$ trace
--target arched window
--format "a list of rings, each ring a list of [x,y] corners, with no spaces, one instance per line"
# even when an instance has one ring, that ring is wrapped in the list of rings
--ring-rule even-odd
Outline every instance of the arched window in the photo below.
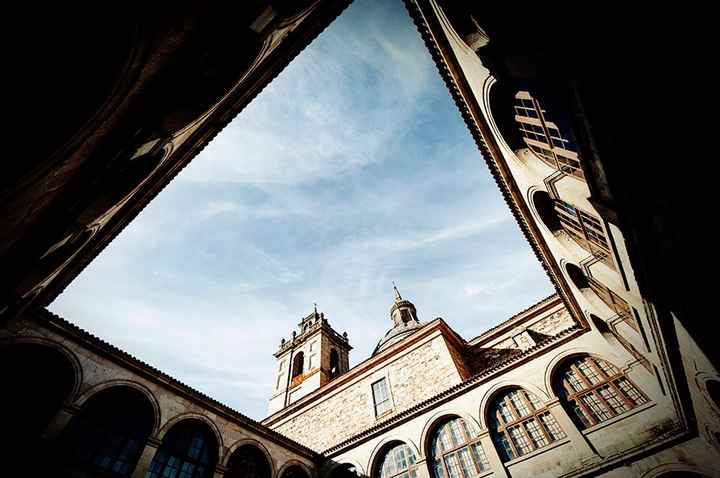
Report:
[[[243,445],[235,450],[228,461],[227,470],[224,475],[227,478],[271,478],[271,467],[262,451],[255,446],[251,445]]]
[[[0,410],[3,410],[2,426],[3,434],[7,437],[12,437],[3,446],[2,453],[12,461],[5,462],[7,476],[25,476],[28,472],[27,466],[37,463],[25,463],[25,455],[33,442],[39,438],[70,395],[75,385],[75,372],[73,365],[63,353],[44,345],[24,343],[0,348],[0,376],[3,386],[0,396]],[[18,470],[13,469],[17,464]]]
[[[571,280],[576,287],[581,290],[590,290],[596,294],[604,303],[620,317],[632,318],[632,313],[629,304],[623,299],[613,292],[607,287],[592,277],[587,277],[579,267],[570,263],[566,263],[566,270]],[[636,325],[631,321],[628,321],[635,329]]]
[[[335,349],[331,349],[330,356],[330,379],[337,377],[340,373],[340,362],[338,353]]]
[[[579,427],[584,429],[628,411],[648,401],[645,395],[622,373],[613,365],[603,360],[588,356],[574,358],[564,363],[558,370],[554,385],[557,393],[566,408]]]
[[[173,426],[164,438],[161,445],[156,453],[144,478],[160,478],[171,477],[194,478],[208,478],[213,476],[218,452],[218,444],[212,432],[205,423],[195,419],[187,419]]]
[[[308,478],[307,473],[300,466],[296,465],[292,465],[283,472],[281,478]]]
[[[578,154],[573,150],[569,140],[561,134],[559,126],[548,118],[547,112],[540,104],[538,100],[528,91],[519,91],[515,96],[515,118],[518,129],[529,149],[544,162],[556,169],[584,180],[583,172]]]
[[[155,420],[153,407],[142,393],[129,387],[117,386],[100,392],[92,396],[85,404],[82,411],[69,424],[62,437],[61,460],[72,466],[106,475],[128,476],[133,471],[152,429]]]
[[[456,417],[443,422],[432,435],[430,447],[430,467],[433,478],[470,478],[489,470],[489,464],[475,429],[467,425],[462,418]]]
[[[415,455],[411,448],[403,443],[397,443],[387,449],[378,460],[373,476],[375,478],[417,478],[418,474]]]
[[[600,218],[588,212],[584,211],[565,201],[556,198],[553,202],[555,212],[559,221],[560,227],[579,245],[584,249],[602,260],[609,266],[615,268],[611,258],[609,242]]]
[[[500,454],[504,462],[513,459],[545,446],[565,436],[562,430],[549,410],[533,394],[522,389],[516,388],[502,393],[494,399],[490,407],[489,420],[493,439],[499,449]]]
[[[293,361],[292,378],[294,379],[298,377],[302,376],[304,369],[304,352],[298,352],[294,358]]]

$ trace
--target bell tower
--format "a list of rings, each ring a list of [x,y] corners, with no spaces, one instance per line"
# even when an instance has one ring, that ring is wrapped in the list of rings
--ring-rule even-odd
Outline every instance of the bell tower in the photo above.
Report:
[[[300,320],[297,330],[292,332],[290,340],[282,339],[279,349],[274,355],[277,361],[274,376],[273,387],[268,409],[269,416],[323,386],[349,369],[349,352],[352,348],[349,344],[346,332],[341,335],[332,328],[323,313],[319,313],[316,306],[313,312]]]

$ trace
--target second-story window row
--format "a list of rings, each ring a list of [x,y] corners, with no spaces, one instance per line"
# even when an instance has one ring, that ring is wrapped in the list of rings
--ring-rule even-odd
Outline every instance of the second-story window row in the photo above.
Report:
[[[564,138],[558,126],[546,118],[546,111],[542,109],[538,100],[526,91],[521,91],[516,95],[515,112],[519,130],[527,146],[543,161],[552,167],[569,175],[584,179],[584,175],[578,154],[570,148],[568,140]]]
[[[581,428],[586,428],[615,417],[647,402],[647,399],[631,381],[613,365],[605,361],[591,357],[584,357],[569,361],[560,372],[561,382],[559,393],[563,402],[567,405],[572,416]]]
[[[551,413],[533,394],[522,389],[514,389],[496,398],[491,409],[490,422],[494,440],[504,461],[513,459],[545,446],[566,436],[564,432],[560,427]]]
[[[558,199],[554,199],[554,205],[561,228],[577,242],[582,248],[595,255],[602,260],[609,266],[614,268],[608,239],[600,219],[593,215],[575,207],[571,204],[565,201]]]

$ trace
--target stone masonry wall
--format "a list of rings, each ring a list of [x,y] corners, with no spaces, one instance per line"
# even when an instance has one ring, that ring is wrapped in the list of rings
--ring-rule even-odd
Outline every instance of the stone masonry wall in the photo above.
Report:
[[[462,380],[443,338],[437,334],[436,336],[390,363],[368,372],[359,380],[325,398],[320,398],[288,419],[271,427],[277,431],[317,451],[322,451],[436,394],[449,388]],[[388,381],[393,403],[393,410],[377,419],[375,415],[371,384],[385,376]]]

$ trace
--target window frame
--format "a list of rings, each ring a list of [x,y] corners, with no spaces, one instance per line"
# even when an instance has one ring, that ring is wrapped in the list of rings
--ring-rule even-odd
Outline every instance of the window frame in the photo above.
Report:
[[[435,427],[430,439],[430,452],[428,456],[428,464],[431,478],[472,478],[483,474],[492,471],[487,455],[482,445],[480,436],[476,433],[472,436],[471,431],[476,432],[462,417],[454,416],[442,420]],[[466,450],[475,469],[475,473],[468,476],[465,475],[465,468],[461,462],[461,458],[457,458],[460,474],[456,477],[451,473],[447,458],[458,454],[461,450]],[[451,430],[453,423],[458,423],[458,427],[463,443],[457,443]],[[452,447],[440,450],[439,445],[446,446],[440,434],[446,432]],[[478,456],[471,447],[478,447],[483,457]],[[442,470],[442,476],[437,473],[438,469]],[[444,431],[447,427],[449,431]]]
[[[548,406],[543,403],[535,396],[526,390],[518,387],[503,392],[497,395],[493,401],[489,413],[493,441],[499,449],[501,459],[505,462],[510,461],[545,447],[568,436],[558,423]],[[526,424],[532,421],[536,424],[541,433],[541,437],[545,440],[544,444],[537,443],[532,434],[528,431]],[[510,397],[513,393],[517,393],[528,413],[523,416]],[[505,406],[504,410],[509,411],[511,420],[506,420],[499,406],[502,402]],[[546,421],[555,425],[556,433],[547,425]],[[552,422],[541,417],[551,417]]]
[[[379,418],[388,414],[391,413],[394,408],[392,397],[390,390],[389,382],[386,377],[382,377],[377,380],[371,383],[371,389],[373,400],[373,408],[375,413],[375,417]],[[386,394],[386,398],[380,402],[378,402],[376,392],[376,385],[381,383],[385,384],[384,385]],[[379,406],[387,403],[387,408],[378,413]]]
[[[520,133],[527,146],[545,163],[557,170],[581,180],[586,181],[580,158],[578,154],[565,146],[569,141],[563,137],[558,125],[548,120],[545,116],[546,110],[543,110],[538,100],[526,91],[519,91],[515,97],[514,109],[516,122],[519,126]],[[542,134],[531,129],[525,129],[527,124],[534,125],[539,122],[539,127],[543,130]],[[537,148],[543,149],[546,153],[538,152]],[[528,98],[519,97],[524,92]],[[558,133],[552,135],[551,130]],[[556,141],[560,146],[555,146]]]
[[[627,413],[636,408],[650,402],[649,397],[623,372],[613,364],[605,360],[587,355],[568,359],[557,372],[556,381],[561,401],[579,428],[584,430]],[[619,397],[626,409],[618,411],[601,391],[601,389],[614,390],[613,398]],[[577,364],[581,363],[589,367],[600,380],[594,384]],[[638,400],[632,398],[628,392],[616,382],[624,381],[629,385],[629,389],[637,393]],[[569,369],[573,372],[573,376],[583,388],[577,391],[568,376]],[[598,405],[600,411],[593,410],[592,406],[588,405],[589,400]],[[602,367],[601,363],[605,364],[612,375]],[[583,400],[587,396],[588,401]],[[601,415],[607,415],[604,419]]]
[[[612,252],[610,244],[609,234],[600,218],[579,208],[572,204],[556,197],[553,201],[553,208],[558,219],[561,229],[573,239],[580,247],[601,260],[612,269],[616,269],[612,257]]]
[[[396,442],[387,446],[383,452],[378,458],[374,473],[374,478],[419,478],[421,474],[419,473],[420,466],[416,455],[410,446],[403,442]],[[402,447],[405,456],[406,468],[398,469],[398,463],[396,451]],[[385,465],[391,452],[393,462],[395,466],[395,471],[391,474],[385,474]]]

